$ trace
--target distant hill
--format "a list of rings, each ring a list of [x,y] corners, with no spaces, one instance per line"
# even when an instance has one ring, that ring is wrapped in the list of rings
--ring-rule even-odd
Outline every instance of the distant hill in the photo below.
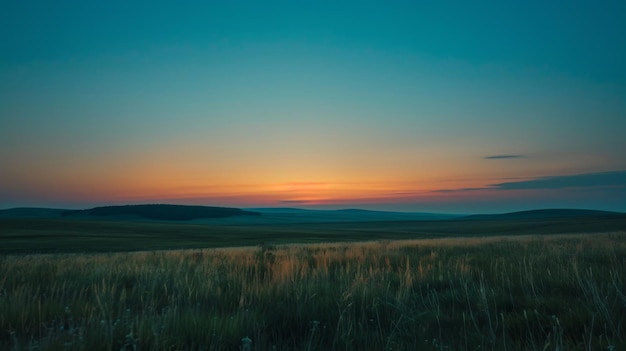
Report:
[[[526,220],[582,218],[616,216],[626,216],[624,213],[593,210],[565,209],[545,209],[496,214],[486,214],[465,216],[433,213],[376,211],[356,209],[328,210],[288,208],[262,208],[242,209],[222,207],[159,204],[146,204],[142,205],[131,205],[96,207],[91,209],[77,210],[38,208],[16,208],[4,210],[0,210],[0,218],[50,219],[59,218],[69,219],[108,220],[123,220],[192,221],[197,224],[244,225],[269,224],[318,223],[363,222],[472,220]]]
[[[177,221],[198,219],[205,218],[224,218],[236,216],[257,216],[261,213],[232,208],[221,207],[199,206],[174,205],[160,204],[147,204],[145,205],[135,205],[113,206],[98,207],[85,210],[72,210],[64,211],[60,216],[65,217],[104,217],[125,219],[128,218],[141,218],[155,220],[162,220]]]
[[[57,218],[61,216],[61,215],[68,210],[62,209],[38,208],[25,207],[20,208],[13,208],[4,210],[0,210],[0,218]]]
[[[623,215],[625,213],[607,211],[575,209],[541,209],[537,210],[532,210],[498,214],[472,215],[459,218],[461,219],[482,220],[499,219],[503,220],[510,219],[531,219],[554,218],[590,217],[612,216]]]
[[[199,224],[205,223],[218,224],[268,224],[291,223],[356,222],[418,220],[442,220],[456,218],[456,215],[413,212],[376,211],[356,209],[326,210],[290,208],[260,208],[242,209],[219,207],[158,204],[156,205],[131,205],[98,207],[90,209],[73,210],[63,209],[35,208],[16,208],[4,210],[0,210],[0,218],[49,218],[82,219],[131,220],[135,219],[148,220],[165,220],[176,221],[189,220]]]

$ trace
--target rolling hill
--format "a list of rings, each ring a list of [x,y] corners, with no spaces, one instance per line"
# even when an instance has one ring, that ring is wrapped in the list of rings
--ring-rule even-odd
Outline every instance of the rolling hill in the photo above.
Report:
[[[484,220],[497,219],[501,220],[510,219],[545,219],[550,218],[599,217],[624,215],[624,213],[607,211],[576,209],[540,209],[536,210],[530,210],[499,214],[495,214],[473,215],[462,217],[462,219]]]
[[[61,217],[72,218],[99,217],[103,217],[111,219],[143,219],[173,221],[183,221],[204,218],[224,218],[236,216],[258,216],[260,213],[233,208],[202,206],[170,205],[164,204],[148,204],[144,205],[135,205],[113,206],[98,207],[85,210],[69,210],[61,213]]]
[[[624,215],[624,213],[594,210],[570,209],[541,209],[498,214],[458,215],[415,212],[397,212],[354,209],[328,210],[319,210],[292,208],[256,208],[244,209],[208,206],[197,206],[162,204],[142,204],[138,205],[106,206],[79,210],[40,208],[16,208],[0,210],[0,218],[47,219],[57,218],[70,219],[112,220],[189,221],[198,224],[241,225],[267,224],[363,222],[386,221],[426,221],[465,220],[526,220],[560,218],[581,218],[615,216]]]

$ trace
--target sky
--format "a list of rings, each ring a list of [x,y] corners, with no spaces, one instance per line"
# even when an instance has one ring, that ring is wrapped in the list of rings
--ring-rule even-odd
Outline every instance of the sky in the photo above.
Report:
[[[458,213],[492,213],[540,208],[581,208],[626,211],[626,1],[297,1],[7,1],[0,2],[0,208],[25,207],[80,208],[115,204],[165,203],[244,207],[357,208],[385,210]]]

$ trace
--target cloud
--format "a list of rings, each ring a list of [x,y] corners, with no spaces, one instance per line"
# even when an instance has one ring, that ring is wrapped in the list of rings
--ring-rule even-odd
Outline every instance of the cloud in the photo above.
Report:
[[[527,157],[525,155],[517,154],[503,154],[501,155],[497,155],[485,156],[484,159],[492,160],[495,159],[508,159],[523,158]]]
[[[574,188],[580,188],[604,186],[621,186],[626,187],[626,171],[615,171],[613,172],[591,173],[583,174],[560,176],[551,176],[538,178],[524,181],[506,182],[490,185],[491,188],[505,190],[538,189],[551,189]]]
[[[304,204],[311,203],[311,201],[309,200],[280,200],[279,202],[283,203],[292,204]]]
[[[482,187],[479,187],[475,188],[469,188],[449,189],[442,189],[436,190],[436,192],[443,193],[465,192],[470,191],[474,191],[481,190],[490,189],[492,188]]]
[[[436,190],[442,193],[463,192],[485,190],[521,190],[544,189],[584,188],[603,187],[621,187],[626,188],[626,171],[613,171],[611,172],[591,173],[540,177],[528,180],[505,182],[488,185],[484,187]]]

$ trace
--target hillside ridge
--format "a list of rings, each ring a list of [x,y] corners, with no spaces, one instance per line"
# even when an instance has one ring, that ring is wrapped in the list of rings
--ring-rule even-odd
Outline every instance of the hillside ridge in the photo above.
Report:
[[[482,220],[487,219],[526,219],[549,218],[587,217],[596,216],[611,216],[622,215],[625,213],[618,212],[597,210],[579,209],[533,209],[535,210],[530,210],[511,212],[499,214],[481,214],[462,217],[462,219],[478,219]]]
[[[50,218],[85,219],[130,220],[135,219],[148,220],[182,221],[212,219],[268,217],[259,223],[301,221],[311,221],[315,222],[326,221],[349,221],[406,220],[493,220],[516,219],[568,218],[577,217],[600,217],[622,215],[626,214],[621,212],[581,209],[539,209],[493,214],[454,215],[448,214],[413,212],[394,212],[357,209],[351,208],[347,209],[329,210],[289,208],[247,208],[243,209],[226,207],[193,205],[157,204],[138,204],[132,205],[101,206],[88,209],[62,209],[54,208],[22,207],[0,210],[0,218]]]
[[[63,217],[84,216],[107,217],[123,217],[128,216],[156,220],[171,220],[175,221],[199,219],[200,218],[225,218],[235,216],[257,216],[261,213],[251,211],[247,211],[235,208],[191,205],[151,204],[142,204],[139,205],[106,206],[83,210],[69,210],[65,211],[60,215]]]

